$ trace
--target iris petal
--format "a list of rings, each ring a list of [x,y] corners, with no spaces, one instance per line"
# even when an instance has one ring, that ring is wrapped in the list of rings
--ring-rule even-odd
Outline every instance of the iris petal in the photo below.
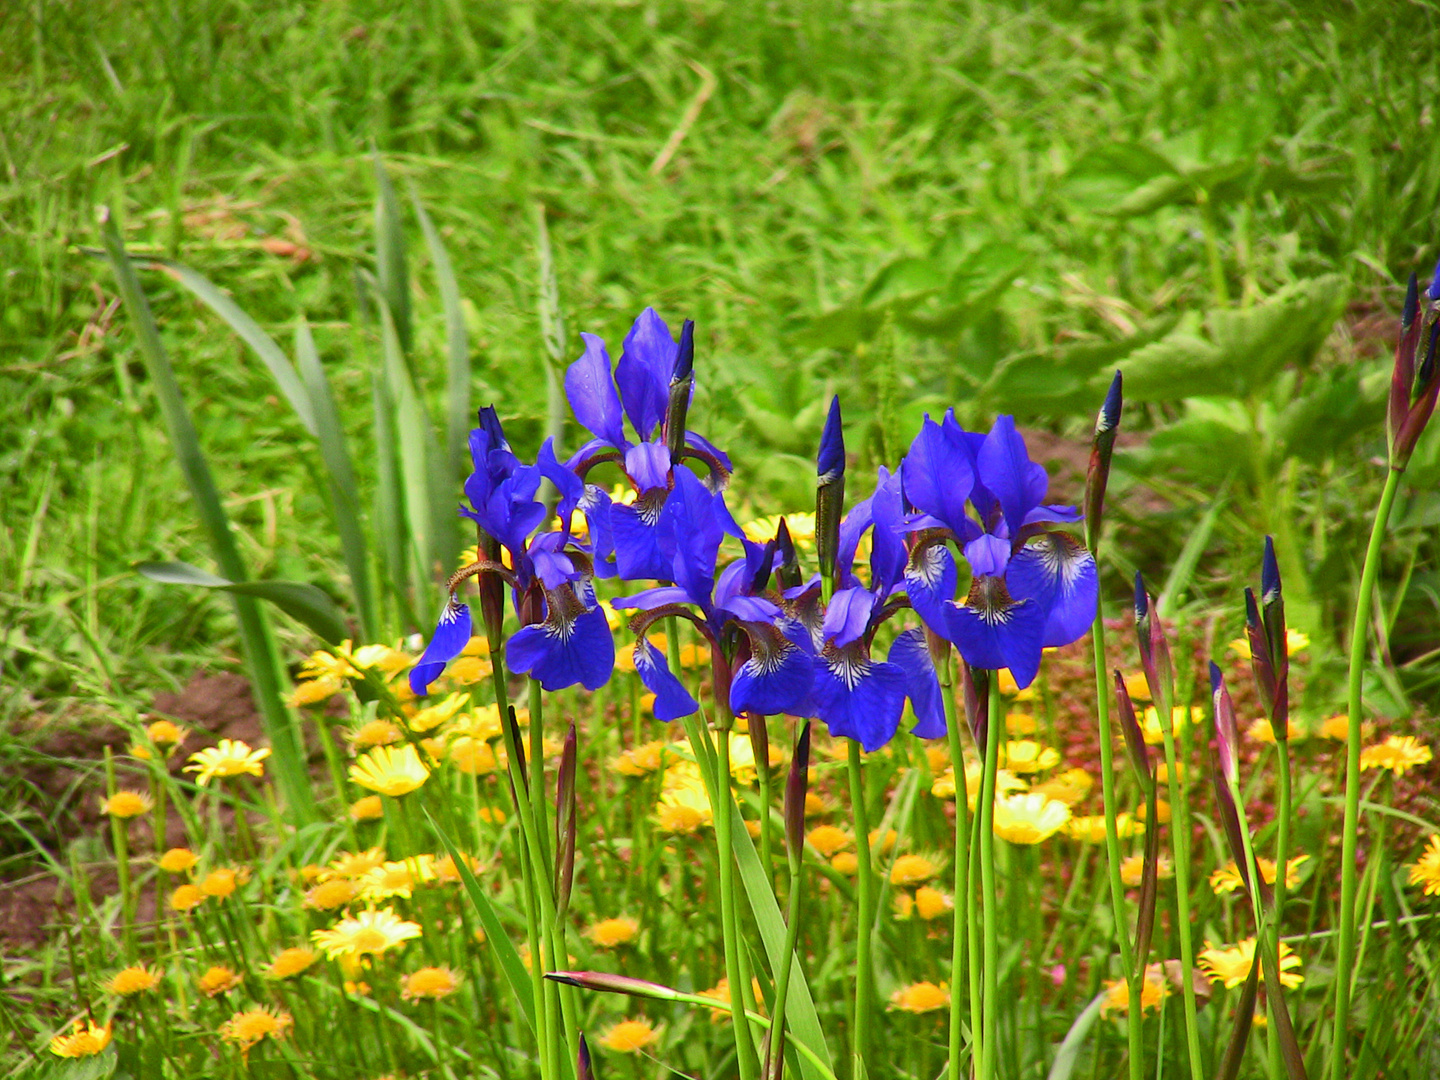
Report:
[[[1020,689],[1029,686],[1038,672],[1042,650],[1042,641],[1047,613],[1036,601],[1029,599],[1015,601],[1009,595],[1001,578],[985,577],[973,581],[969,599],[965,605],[949,605],[946,637],[956,645],[964,659],[973,667],[995,670],[1009,667]]]
[[[646,308],[636,320],[624,341],[621,358],[616,369],[616,380],[624,410],[641,441],[649,440],[655,429],[663,420],[667,406],[669,377],[673,369],[678,347],[667,326],[652,308]]]
[[[647,515],[632,505],[612,503],[610,513],[610,528],[618,576],[626,580],[642,580],[649,579],[668,580],[674,577],[670,561],[661,549],[658,518],[647,519]]]
[[[917,548],[905,572],[906,591],[912,606],[931,629],[945,637],[947,628],[947,610],[954,598],[958,575],[954,557],[948,548],[939,542]]]
[[[564,381],[565,393],[577,420],[596,437],[619,449],[625,448],[622,407],[612,377],[610,359],[602,339],[593,334],[581,333],[585,348],[584,354],[567,368]]]
[[[811,656],[802,643],[808,643],[808,634],[796,624],[791,637],[771,623],[753,623],[743,625],[751,644],[751,657],[734,672],[729,693],[732,713],[752,712],[763,715],[810,715],[810,699],[814,673]]]
[[[899,634],[888,652],[887,661],[901,669],[905,673],[906,691],[917,719],[912,734],[925,739],[943,738],[947,731],[942,692],[923,630],[914,627]]]
[[[607,681],[614,668],[614,644],[603,611],[597,606],[576,615],[556,616],[552,602],[552,617],[545,622],[523,628],[508,640],[506,647],[506,660],[511,669],[520,673],[527,673],[540,682],[543,689],[551,692],[579,684],[590,690],[596,690]]]
[[[450,661],[461,654],[472,636],[472,617],[468,605],[460,603],[452,594],[438,621],[437,627],[424,652],[409,674],[409,685],[416,696],[425,696],[431,683],[437,679]]]
[[[671,672],[665,658],[644,636],[636,642],[634,650],[634,666],[644,685],[656,696],[653,708],[654,715],[659,719],[666,722],[695,713],[699,705],[685,687]]]
[[[864,588],[855,587],[835,592],[827,606],[822,627],[822,637],[842,648],[855,642],[864,635],[876,602],[874,595]]]
[[[1028,545],[1010,561],[1006,579],[1013,597],[1034,599],[1047,613],[1042,640],[1042,647],[1059,647],[1079,640],[1092,627],[1098,600],[1098,577],[1094,556],[1073,538],[1064,533],[1047,533],[1032,539]]]
[[[906,677],[902,669],[894,664],[866,659],[853,650],[827,650],[827,656],[815,658],[814,709],[826,723],[832,734],[857,740],[866,752],[873,752],[889,742],[898,728],[906,694]]]
[[[937,424],[927,416],[902,465],[906,496],[915,507],[936,518],[959,536],[966,517],[964,506],[974,484],[972,456],[962,431],[950,414],[945,425]]]
[[[1048,475],[1043,466],[1031,461],[1023,439],[1016,429],[1012,416],[998,416],[977,454],[977,469],[979,478],[999,502],[1011,535],[1018,533],[1028,512],[1040,504],[1048,488]]]

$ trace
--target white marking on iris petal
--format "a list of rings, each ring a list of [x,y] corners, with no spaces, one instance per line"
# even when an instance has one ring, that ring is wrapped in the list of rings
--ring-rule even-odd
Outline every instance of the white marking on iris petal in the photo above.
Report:
[[[443,625],[455,622],[460,616],[462,606],[456,597],[452,593],[447,603],[440,616],[439,623]]]
[[[825,653],[825,660],[829,671],[832,676],[846,685],[846,689],[853,692],[860,681],[868,676],[872,665],[870,659],[850,652],[828,648]]]
[[[930,589],[937,587],[944,572],[944,545],[934,544],[924,549],[918,562],[912,563],[907,572],[907,577],[912,577]]]

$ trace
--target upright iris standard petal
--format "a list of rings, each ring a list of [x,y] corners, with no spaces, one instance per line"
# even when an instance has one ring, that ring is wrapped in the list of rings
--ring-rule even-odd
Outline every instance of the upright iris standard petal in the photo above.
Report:
[[[772,622],[746,622],[741,624],[750,642],[751,655],[733,674],[730,691],[731,713],[751,712],[762,715],[812,715],[810,699],[814,675],[808,631],[791,619],[779,625]]]
[[[819,717],[825,721],[832,735],[855,739],[866,752],[873,752],[889,742],[898,728],[906,695],[906,675],[898,665],[870,660],[859,645],[840,649],[830,646],[814,662],[814,708]]]
[[[889,650],[887,661],[901,669],[905,676],[906,692],[918,721],[911,732],[919,738],[934,739],[945,737],[947,731],[942,692],[935,667],[925,640],[924,630],[913,628],[899,634]]]
[[[1023,550],[1011,559],[1005,580],[1013,599],[1032,599],[1047,613],[1041,646],[1048,648],[1066,645],[1080,639],[1092,626],[1098,601],[1098,573],[1093,555],[1073,537],[1061,532],[1046,532],[1032,538]]]
[[[669,572],[658,576],[668,578],[686,590],[693,599],[704,597],[707,605],[714,589],[716,560],[725,529],[716,506],[723,507],[723,497],[708,490],[701,481],[685,468],[674,473],[675,484],[660,514],[658,534],[660,544],[670,563]]]
[[[409,674],[409,685],[416,696],[426,696],[429,686],[440,676],[447,664],[461,654],[472,636],[472,617],[468,605],[462,603],[452,594],[441,614],[436,629],[424,652]]]
[[[642,635],[637,641],[634,648],[634,666],[644,685],[656,696],[653,708],[654,715],[659,719],[666,722],[695,713],[699,707],[694,698],[670,670],[665,657]]]
[[[663,444],[646,442],[632,447],[624,453],[625,471],[639,493],[645,493],[668,487],[671,467],[670,454]]]
[[[530,674],[548,692],[579,684],[590,690],[596,690],[608,680],[614,668],[614,643],[603,611],[597,606],[586,609],[568,586],[546,593],[548,611],[545,621],[521,629],[506,644],[506,661],[513,671]]]
[[[1004,579],[996,577],[975,577],[966,604],[949,606],[945,637],[954,643],[964,659],[973,667],[994,670],[1009,668],[1019,688],[1023,689],[1033,681],[1039,669],[1047,613],[1034,599],[1015,600],[1010,595]]]
[[[537,465],[543,477],[551,481],[559,495],[556,512],[560,518],[567,538],[570,531],[572,515],[585,499],[586,485],[575,472],[559,462],[554,450],[554,440],[551,436],[542,444],[537,459]]]
[[[616,370],[616,380],[625,411],[640,441],[648,441],[664,418],[667,407],[669,380],[673,370],[678,347],[668,327],[653,309],[647,307],[636,320],[624,341],[621,358]]]
[[[906,496],[917,509],[931,516],[962,538],[968,520],[965,513],[965,504],[974,486],[974,470],[971,452],[965,441],[965,434],[954,421],[953,412],[948,412],[944,424],[937,424],[927,415],[902,465],[902,472]]]
[[[586,351],[567,368],[564,383],[565,393],[577,420],[597,438],[618,449],[624,449],[627,444],[624,435],[622,406],[612,378],[610,359],[602,339],[593,334],[581,333]]]
[[[905,528],[901,492],[901,475],[898,471],[893,476],[881,466],[875,491],[871,498],[872,529],[870,566],[872,587],[882,596],[887,595],[902,582],[908,557],[904,538]]]
[[[977,452],[977,472],[981,481],[999,503],[1009,536],[1015,537],[1024,523],[1027,514],[1041,503],[1048,488],[1048,477],[1043,466],[1031,462],[1023,439],[1016,429],[1013,417],[1003,415],[998,417]]]
[[[868,627],[870,618],[876,603],[875,595],[859,586],[836,591],[827,607],[822,625],[822,638],[838,647],[848,646],[862,638]]]

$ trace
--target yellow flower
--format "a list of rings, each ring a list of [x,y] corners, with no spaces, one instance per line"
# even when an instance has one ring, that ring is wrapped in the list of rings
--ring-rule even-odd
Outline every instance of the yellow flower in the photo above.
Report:
[[[446,884],[459,883],[461,878],[459,869],[452,855],[446,854],[445,856],[436,858],[433,867],[435,878],[439,883]],[[461,855],[473,874],[478,874],[481,869],[481,862],[473,856]]]
[[[1151,964],[1146,967],[1141,985],[1141,1013],[1159,1010],[1162,1002],[1171,992],[1161,964]],[[1130,1011],[1129,986],[1124,978],[1105,982],[1106,994],[1101,1006],[1101,1016],[1108,1016],[1112,1011],[1128,1015]]]
[[[1124,681],[1127,692],[1133,701],[1148,701],[1152,700],[1147,680],[1144,671],[1124,675]]]
[[[1275,744],[1274,730],[1269,720],[1263,717],[1250,723],[1245,730],[1248,737],[1262,743]],[[1308,731],[1297,723],[1293,718],[1287,718],[1286,737],[1288,741],[1303,741],[1308,735]]]
[[[886,830],[883,837],[878,827],[869,831],[868,838],[872,851],[882,855],[889,854],[894,848],[898,840],[898,831],[892,828]]]
[[[623,751],[609,762],[611,769],[623,776],[640,777],[653,773],[661,768],[667,744],[662,741],[657,740],[638,745],[632,749]]]
[[[183,873],[191,869],[199,862],[199,858],[188,848],[178,847],[167,850],[157,862],[158,868],[167,873],[176,874]]]
[[[1026,774],[1044,771],[1054,767],[1061,760],[1058,751],[1032,740],[1008,741],[1001,749],[1000,762],[1012,772],[1018,774]]]
[[[1171,809],[1169,804],[1164,798],[1156,798],[1156,808],[1157,820],[1162,824],[1168,824],[1171,820]],[[1146,805],[1142,804],[1136,808],[1136,820],[1143,823],[1147,818],[1148,809]]]
[[[916,890],[914,898],[914,911],[924,920],[929,921],[939,918],[954,908],[954,902],[952,897],[930,886],[926,885]]]
[[[189,729],[180,726],[168,720],[161,719],[153,722],[147,726],[146,732],[150,740],[159,747],[172,749],[182,743],[189,734]]]
[[[1158,783],[1168,783],[1169,777],[1169,768],[1167,762],[1161,761],[1156,764],[1156,779]],[[1186,775],[1186,767],[1184,763],[1177,761],[1175,764],[1175,771],[1177,780],[1183,780]]]
[[[804,814],[807,819],[828,814],[834,807],[831,802],[823,795],[812,790],[807,792],[805,802],[805,809]],[[811,774],[812,782],[815,774],[812,767]]]
[[[467,775],[489,775],[498,771],[501,764],[501,757],[490,743],[467,735],[463,735],[453,740],[446,755],[459,771]]]
[[[1153,704],[1145,709],[1141,725],[1144,742],[1149,745],[1161,745],[1163,741],[1163,733],[1161,728],[1159,712]],[[1175,705],[1172,709],[1172,734],[1177,735],[1187,724],[1195,724],[1204,720],[1205,712],[1199,705],[1188,708]]]
[[[326,876],[356,878],[363,877],[370,869],[382,865],[385,859],[382,849],[378,847],[373,847],[359,853],[341,852],[329,865]]]
[[[343,691],[345,687],[345,680],[337,675],[320,675],[316,677],[299,681],[287,697],[287,704],[297,708],[321,704]]]
[[[207,897],[198,886],[191,884],[182,884],[173,891],[169,899],[169,907],[178,912],[187,912],[202,904]]]
[[[1365,748],[1360,755],[1360,769],[1380,768],[1389,770],[1396,775],[1402,775],[1412,767],[1429,763],[1433,756],[1430,748],[1412,736],[1398,736],[1392,735],[1382,743]]]
[[[277,954],[266,970],[266,976],[273,980],[283,980],[291,978],[304,972],[316,962],[318,957],[314,951],[305,947],[290,947]]]
[[[401,997],[408,1002],[424,999],[438,1000],[455,992],[460,982],[460,976],[449,967],[424,967],[406,976],[402,985]]]
[[[493,670],[492,661],[476,656],[463,656],[452,662],[446,669],[443,676],[447,684],[453,686],[471,686],[491,677]]]
[[[120,819],[130,819],[150,811],[153,807],[153,799],[145,793],[121,789],[109,798],[101,801],[101,812]]]
[[[602,920],[592,925],[586,932],[586,936],[597,945],[606,948],[611,948],[628,943],[634,940],[638,933],[639,925],[635,919],[622,916]]]
[[[1250,937],[1232,947],[1217,947],[1207,942],[1207,948],[1197,956],[1198,965],[1212,982],[1220,982],[1227,988],[1233,988],[1245,982],[1255,961],[1255,937]],[[1280,945],[1280,981],[1285,988],[1293,988],[1303,983],[1303,976],[1298,972],[1302,961],[1283,941]],[[1265,982],[1263,966],[1259,978],[1261,985]]]
[[[890,1004],[891,1009],[917,1014],[932,1012],[947,1007],[951,1001],[947,983],[937,985],[929,982],[918,982],[898,989],[891,995]]]
[[[1035,733],[1038,725],[1032,713],[1017,711],[1009,711],[1006,716],[1006,730],[1008,735],[1015,735],[1023,737],[1027,737]]]
[[[1320,726],[1318,733],[1324,737],[1340,741],[1348,740],[1349,724],[1348,714],[1339,714],[1325,719]],[[1361,734],[1362,740],[1368,740],[1374,736],[1375,724],[1371,721],[1361,721]]]
[[[662,832],[690,834],[713,823],[713,812],[697,766],[694,762],[681,760],[666,770],[661,798],[657,810],[659,827]]]
[[[359,758],[349,769],[349,779],[362,788],[393,797],[399,797],[414,791],[425,783],[429,775],[429,769],[421,762],[414,746],[407,744],[400,747],[377,747]]]
[[[1243,884],[1235,862],[1231,861],[1224,867],[1213,872],[1208,880],[1213,891],[1218,895],[1234,891]],[[1299,867],[1309,859],[1309,855],[1301,855],[1287,860],[1286,888],[1292,890],[1300,885]],[[1277,868],[1274,861],[1263,857],[1257,857],[1256,861],[1261,877],[1266,884],[1274,885]]]
[[[75,1020],[72,1034],[58,1034],[51,1039],[49,1046],[52,1054],[64,1058],[77,1058],[98,1055],[109,1045],[112,1035],[112,1024],[108,1023],[102,1027],[98,1026],[91,1020]]]
[[[787,528],[792,540],[798,547],[805,548],[813,545],[815,534],[815,514],[810,511],[790,514],[775,514],[755,519],[741,526],[746,538],[757,543],[763,544],[776,536],[781,518],[785,519]]]
[[[208,748],[191,755],[189,764],[185,766],[184,771],[197,773],[196,784],[204,786],[213,778],[225,779],[241,775],[263,776],[264,769],[263,762],[272,753],[268,747],[253,751],[244,741],[223,739],[216,747]]]
[[[1009,668],[998,670],[998,686],[1000,693],[1016,702],[1025,702],[1033,700],[1036,692],[1033,683],[1021,691]]]
[[[213,870],[200,881],[199,888],[207,896],[224,900],[234,893],[237,887],[249,880],[250,872],[246,866],[237,868],[218,868]]]
[[[710,650],[707,644],[686,643],[681,646],[680,653],[680,666],[688,670],[707,666],[710,662]]]
[[[1144,860],[1143,856],[1138,854],[1126,857],[1121,863],[1121,879],[1124,884],[1131,887],[1138,887],[1142,882]],[[1158,879],[1168,879],[1173,878],[1174,874],[1173,864],[1168,856],[1160,855],[1158,862],[1157,875]]]
[[[1098,844],[1104,843],[1106,839],[1106,821],[1103,815],[1072,817],[1065,828],[1066,834],[1085,843]],[[1127,813],[1122,812],[1116,816],[1117,835],[1121,839],[1144,835],[1144,824]]]
[[[972,810],[976,807],[983,776],[983,765],[973,761],[966,764],[965,778],[967,793],[967,803]],[[996,790],[998,795],[1003,796],[1012,792],[1028,790],[1028,783],[1008,770],[998,769],[996,779]],[[949,769],[932,783],[931,792],[936,798],[953,799],[957,790],[953,769]]]
[[[903,887],[918,885],[931,879],[938,871],[938,867],[929,859],[921,855],[907,854],[896,859],[891,869],[890,876],[891,884]]]
[[[599,1044],[609,1050],[622,1053],[633,1053],[657,1041],[660,1036],[659,1031],[643,1020],[624,1020],[614,1025],[601,1035],[598,1040]]]
[[[121,970],[104,985],[107,992],[120,996],[129,996],[152,990],[159,985],[161,978],[159,974],[149,971],[142,965],[136,965]]]
[[[287,1012],[261,1008],[236,1013],[220,1027],[219,1033],[223,1039],[236,1045],[243,1055],[248,1057],[248,1053],[254,1046],[267,1037],[276,1041],[285,1038],[293,1023],[293,1019]]]
[[[757,764],[755,760],[753,744],[748,734],[731,733],[730,738],[730,762],[731,774],[738,785],[747,786],[755,782],[757,775]],[[777,745],[771,743],[768,748],[768,758],[772,776],[777,766],[783,764],[784,758],[783,753]]]
[[[1409,865],[1408,883],[1412,885],[1424,885],[1424,895],[1440,895],[1440,834],[1431,834],[1426,849],[1415,863]]]
[[[388,861],[369,870],[359,882],[360,897],[367,902],[396,897],[410,899],[415,885],[434,880],[433,855],[425,854],[398,861]]]
[[[402,946],[406,940],[421,936],[422,929],[418,924],[400,919],[391,908],[375,910],[365,910],[355,917],[343,918],[334,928],[314,930],[310,939],[331,959],[342,956],[378,955],[392,948]]]
[[[208,997],[213,998],[229,991],[240,985],[242,981],[241,977],[232,969],[225,965],[216,965],[211,967],[198,978],[197,983],[200,990]]]
[[[1044,782],[1033,786],[1030,790],[1072,807],[1086,797],[1094,785],[1094,779],[1085,769],[1076,767],[1067,770]]]
[[[351,902],[358,893],[356,884],[349,878],[337,877],[320,883],[306,892],[303,902],[305,908],[323,911],[333,910]]]
[[[1065,803],[1050,799],[1041,794],[1030,792],[997,799],[994,808],[993,830],[995,835],[1012,844],[1038,844],[1057,832],[1071,820],[1071,811]]]
[[[830,861],[832,868],[845,875],[852,876],[857,873],[859,866],[858,855],[853,852],[845,851],[834,855]]]
[[[407,719],[407,723],[411,730],[417,733],[426,733],[457,716],[469,702],[469,695],[465,693],[455,693],[437,702],[417,711]]]
[[[698,996],[712,999],[717,1004],[710,1006],[712,1010],[711,1019],[713,1023],[720,1024],[732,1022],[732,999],[728,977],[722,976],[716,986],[705,990],[698,991]],[[763,1011],[763,995],[758,979],[752,978],[751,983],[752,994],[758,1008]]]
[[[1310,643],[1310,638],[1304,632],[1291,628],[1287,628],[1286,637],[1286,648],[1287,656],[1292,656],[1305,650]],[[1249,660],[1253,654],[1247,637],[1240,637],[1228,643],[1228,648],[1242,660]]]
[[[369,795],[361,798],[352,803],[350,809],[350,815],[356,822],[363,821],[376,820],[383,817],[383,805],[379,795]]]
[[[358,752],[378,746],[391,745],[402,741],[403,736],[399,727],[391,721],[380,719],[372,719],[348,735],[351,746]]]
[[[835,826],[826,824],[818,826],[810,831],[806,838],[821,856],[828,859],[837,852],[852,845],[854,840],[849,833]]]

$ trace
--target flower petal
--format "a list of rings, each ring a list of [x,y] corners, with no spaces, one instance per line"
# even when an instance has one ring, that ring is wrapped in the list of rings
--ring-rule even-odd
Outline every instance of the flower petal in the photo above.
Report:
[[[1027,514],[1041,503],[1048,488],[1048,475],[1043,466],[1031,461],[1023,439],[1016,429],[1013,417],[1002,415],[997,418],[991,430],[982,443],[976,457],[977,472],[980,480],[999,502],[1010,535],[1017,535],[1024,522]]]
[[[857,740],[866,752],[873,752],[889,742],[896,732],[903,712],[906,678],[902,669],[891,663],[873,661],[861,655],[858,649],[830,650],[814,660],[815,682],[815,710],[833,734]]]
[[[923,630],[914,627],[899,634],[888,652],[887,661],[901,669],[905,673],[906,691],[917,719],[912,734],[925,739],[943,738],[947,732],[942,692]]]
[[[668,487],[671,467],[670,456],[667,447],[660,443],[644,442],[630,448],[625,453],[625,471],[639,492],[644,493]]]
[[[947,413],[945,425],[937,424],[927,415],[902,465],[906,496],[916,508],[936,518],[959,536],[966,520],[965,503],[971,492],[975,475],[971,451],[952,413]]]
[[[614,668],[614,644],[603,611],[597,606],[576,614],[558,611],[565,589],[549,594],[551,616],[544,622],[523,628],[508,640],[506,647],[506,663],[516,672],[529,674],[540,682],[544,690],[553,692],[579,683],[589,690],[597,689],[607,681]]]
[[[835,592],[826,610],[822,627],[822,639],[841,648],[852,644],[864,635],[876,603],[876,597],[867,590],[859,586]]]
[[[616,380],[624,410],[641,441],[647,441],[664,418],[668,400],[668,384],[678,349],[668,327],[652,308],[647,307],[636,320],[624,341],[621,358],[616,369]]]
[[[912,606],[930,628],[943,636],[947,636],[947,611],[954,599],[958,576],[955,560],[949,548],[944,543],[928,543],[916,548],[905,571],[905,587]]]
[[[1031,683],[1038,672],[1042,650],[1042,640],[1047,613],[1034,599],[1012,600],[1003,579],[994,577],[977,577],[972,583],[970,594],[965,605],[949,605],[946,637],[956,645],[964,659],[973,667],[994,670],[1009,668],[1019,688],[1023,689]]]
[[[643,683],[656,697],[653,708],[654,715],[659,719],[666,722],[695,713],[700,706],[685,687],[671,672],[664,655],[643,636],[636,643],[634,650],[634,666]]]
[[[611,363],[603,340],[595,335],[582,332],[585,352],[567,368],[564,383],[565,393],[577,420],[596,437],[619,449],[625,448],[622,407],[611,375]]]
[[[786,714],[804,716],[812,714],[810,698],[814,675],[808,632],[792,620],[787,620],[783,627],[769,622],[741,623],[751,644],[751,655],[733,674],[730,691],[731,713],[751,712],[763,715]]]
[[[1064,533],[1042,533],[1031,539],[1025,548],[1010,560],[1005,580],[1014,599],[1030,598],[1036,601],[1047,613],[1042,640],[1042,647],[1059,647],[1079,640],[1092,627],[1098,601],[1098,576],[1094,556],[1074,538]]]
[[[472,632],[472,617],[468,605],[459,602],[452,594],[440,616],[436,629],[424,652],[409,674],[409,685],[416,696],[425,696],[431,683],[438,678],[448,663],[460,654],[469,642]]]
[[[635,506],[621,503],[612,503],[610,511],[610,528],[615,557],[616,572],[621,579],[634,581],[651,579],[668,580],[672,578],[670,561],[661,549],[658,518]]]

